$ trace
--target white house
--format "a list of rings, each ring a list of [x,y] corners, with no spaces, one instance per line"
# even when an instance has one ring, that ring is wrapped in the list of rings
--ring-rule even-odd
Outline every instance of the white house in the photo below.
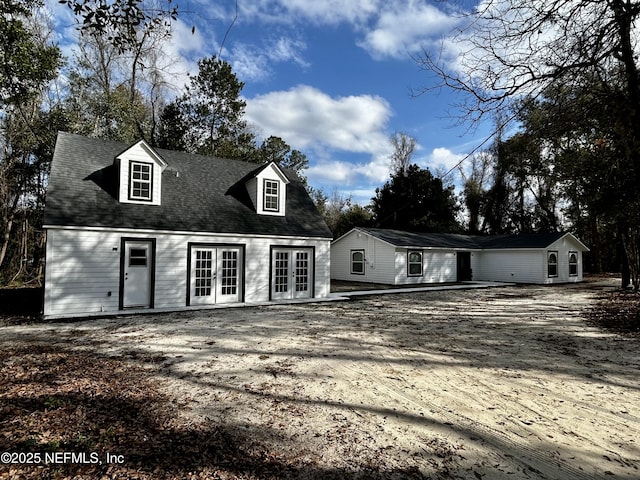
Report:
[[[589,249],[570,233],[552,233],[492,236],[483,237],[452,234],[413,233],[394,230],[367,228],[356,228],[331,243],[331,279],[398,285],[470,281],[495,281],[542,284],[578,282],[583,280],[583,253]]]
[[[199,308],[225,303],[236,304],[327,297],[330,289],[330,249],[331,233],[295,174],[281,169],[274,163],[262,165],[151,148],[144,140],[131,145],[60,133],[57,140],[48,187],[44,223],[47,234],[44,311],[45,317]]]

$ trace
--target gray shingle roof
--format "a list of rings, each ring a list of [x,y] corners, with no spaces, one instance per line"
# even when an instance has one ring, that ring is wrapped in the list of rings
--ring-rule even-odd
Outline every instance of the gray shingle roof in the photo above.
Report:
[[[477,249],[482,248],[474,241],[474,237],[456,234],[426,233],[415,233],[397,230],[372,228],[358,228],[358,229],[395,246],[404,247],[421,247],[454,248]]]
[[[558,232],[556,233],[541,233],[519,234],[503,235],[480,237],[476,237],[476,241],[480,244],[483,249],[503,249],[507,248],[512,249],[539,248],[543,248],[547,247],[567,234],[564,232]]]
[[[114,158],[130,146],[123,143],[89,138],[61,132],[58,136],[48,187],[44,221],[45,226],[85,226],[115,228],[127,228],[198,232],[318,237],[331,238],[331,233],[295,173],[284,171],[288,179],[285,217],[260,215],[256,213],[242,180],[261,168],[255,164],[160,149],[154,150],[169,164],[162,177],[162,206],[118,203]]]
[[[441,248],[466,249],[518,249],[545,248],[564,236],[567,233],[540,233],[486,236],[475,236],[455,234],[429,233],[415,233],[396,230],[358,227],[358,229],[390,244],[400,247]]]

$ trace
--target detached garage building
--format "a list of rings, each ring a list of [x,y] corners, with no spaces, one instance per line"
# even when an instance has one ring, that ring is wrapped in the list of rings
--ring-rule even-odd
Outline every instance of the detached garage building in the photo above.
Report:
[[[329,262],[331,233],[297,176],[273,163],[262,165],[153,148],[142,140],[132,145],[62,133],[58,137],[52,164],[43,226],[47,231],[44,314],[48,317],[111,314],[210,307],[221,304],[237,304],[322,298],[330,295]]]
[[[471,281],[495,281],[542,284],[578,282],[583,280],[583,252],[590,250],[571,233],[556,233],[486,236],[474,236],[451,234],[415,233],[394,230],[367,228],[356,228],[331,243],[331,279],[398,285]]]

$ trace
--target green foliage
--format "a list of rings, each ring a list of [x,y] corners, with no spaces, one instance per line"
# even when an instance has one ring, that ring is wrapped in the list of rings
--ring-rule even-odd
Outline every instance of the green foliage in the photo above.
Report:
[[[456,218],[459,207],[453,193],[453,186],[445,187],[441,179],[434,177],[428,169],[422,169],[415,164],[409,166],[405,172],[399,172],[393,175],[390,180],[382,188],[376,189],[376,195],[372,200],[371,208],[375,224],[383,228],[388,228],[418,232],[456,232],[461,230]]]
[[[64,400],[61,399],[54,396],[47,396],[44,400],[43,404],[45,408],[51,410],[55,409],[62,408],[65,404]]]
[[[303,170],[307,169],[309,165],[306,155],[297,150],[293,150],[282,138],[274,136],[270,136],[250,155],[249,160],[260,164],[273,162],[284,168],[293,170],[302,175]]]
[[[297,150],[293,150],[281,137],[269,136],[257,147],[255,135],[250,132],[244,119],[244,111],[246,103],[240,96],[244,83],[239,81],[228,63],[213,56],[198,61],[199,73],[195,76],[190,77],[190,84],[184,94],[163,109],[156,143],[163,148],[219,157],[235,159],[261,164],[274,162],[284,168],[294,170],[306,185],[306,179],[303,172],[308,166],[306,155]]]
[[[41,228],[45,188],[53,147],[57,127],[61,119],[56,109],[44,110],[42,106],[43,94],[50,81],[55,78],[62,62],[60,51],[45,41],[46,35],[32,20],[33,9],[42,5],[40,1],[19,1],[7,0],[0,6],[0,36],[4,39],[0,44],[0,141],[2,145],[0,152],[0,283],[19,284],[41,276],[44,243]]]
[[[69,128],[71,132],[89,136],[131,143],[141,138],[150,141],[154,134],[154,118],[153,102],[149,95],[142,93],[154,88],[150,81],[145,82],[143,73],[154,69],[144,64],[150,60],[147,56],[152,46],[152,41],[146,34],[142,34],[134,52],[130,55],[121,53],[103,37],[96,35],[90,37],[86,36],[79,39],[78,49],[73,66],[66,74],[68,81],[68,93],[63,100],[64,108],[69,119]]]
[[[330,199],[320,190],[310,188],[310,194],[319,211],[333,235],[333,238],[338,238],[355,227],[366,227],[372,225],[372,214],[369,206],[365,207],[353,203],[352,198],[342,196],[335,190]]]
[[[556,208],[557,198],[556,192],[557,178],[544,147],[539,138],[525,132],[516,134],[504,142],[499,142],[496,149],[493,186],[480,198],[470,198],[482,204],[484,219],[485,231],[492,234],[538,232],[548,232],[557,231],[559,227]]]
[[[7,108],[18,104],[39,93],[43,85],[55,78],[62,61],[59,49],[55,46],[43,44],[28,27],[25,22],[32,9],[42,2],[35,0],[22,1],[18,0],[3,0],[0,7],[0,61],[0,102],[1,108]]]
[[[213,56],[198,61],[199,73],[190,77],[190,83],[184,94],[166,107],[161,116],[161,122],[157,144],[164,148],[185,150],[194,153],[231,158],[244,158],[253,145],[253,136],[247,132],[247,126],[243,117],[246,102],[239,97],[245,83],[239,81],[227,62]]]

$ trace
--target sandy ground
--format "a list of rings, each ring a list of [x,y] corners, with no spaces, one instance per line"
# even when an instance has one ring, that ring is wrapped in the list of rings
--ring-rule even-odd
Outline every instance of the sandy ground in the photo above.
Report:
[[[306,466],[310,478],[317,474],[357,472],[369,468],[388,473],[388,478],[539,479],[640,479],[640,352],[638,340],[605,333],[585,324],[584,314],[604,286],[591,284],[582,286],[516,287],[385,295],[344,302],[229,309],[0,328],[1,342],[44,338],[145,364],[183,406],[181,422],[222,425],[263,443]]]

